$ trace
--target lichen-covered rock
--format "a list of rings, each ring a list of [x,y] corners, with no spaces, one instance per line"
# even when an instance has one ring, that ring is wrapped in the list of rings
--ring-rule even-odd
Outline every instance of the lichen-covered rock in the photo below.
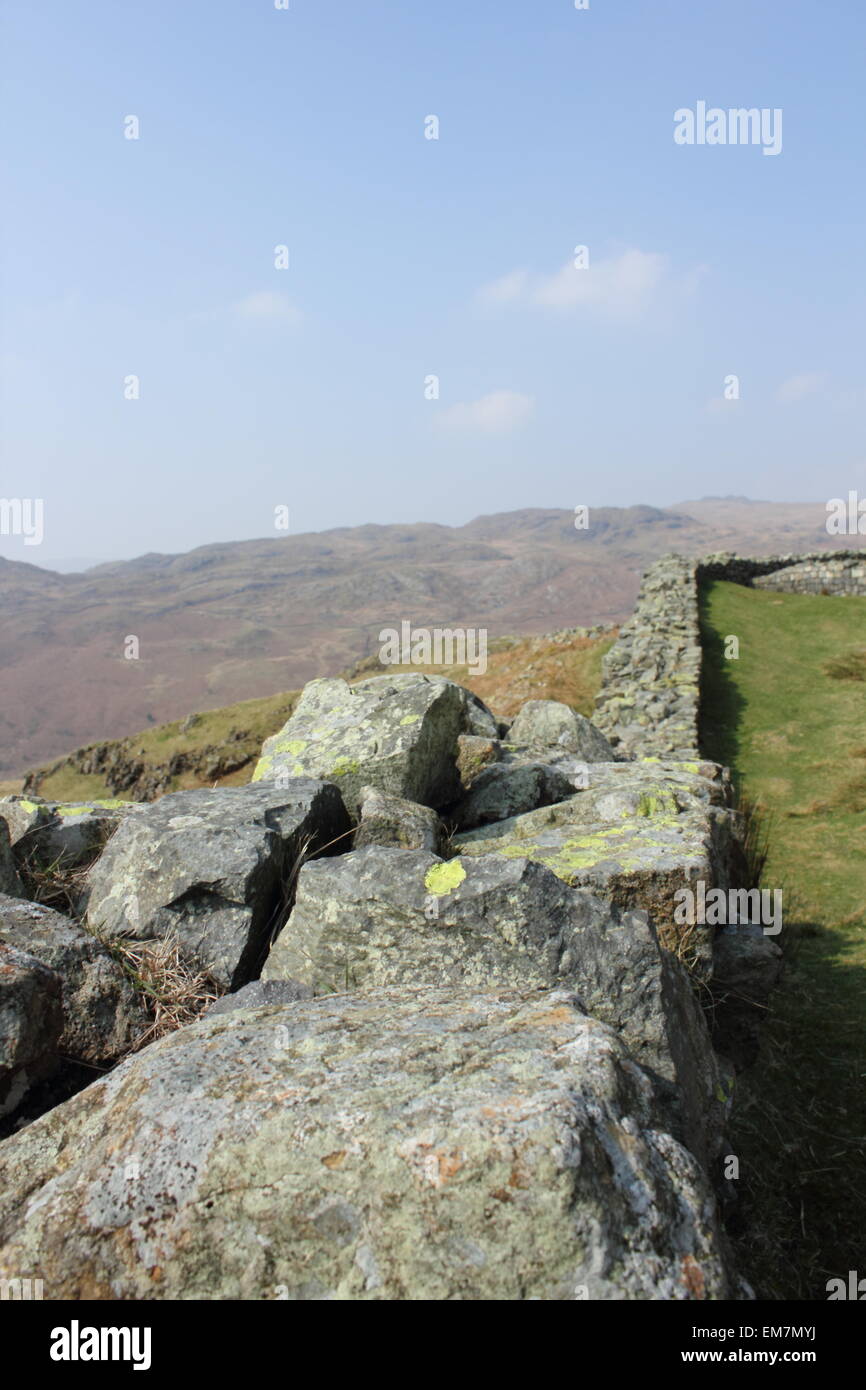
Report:
[[[23,888],[11,847],[9,832],[5,821],[0,817],[0,893],[18,896],[23,892]]]
[[[354,816],[359,813],[361,788],[368,786],[436,808],[453,800],[460,790],[455,763],[457,739],[464,728],[466,716],[465,692],[451,682],[423,676],[373,678],[354,687],[337,678],[310,682],[304,689],[292,716],[280,731],[266,741],[252,781],[270,781],[290,776],[314,776],[338,783],[347,807]]]
[[[282,790],[266,784],[172,793],[145,807],[143,813],[124,820],[88,876],[87,924],[91,931],[102,937],[175,938],[184,957],[210,972],[218,983],[236,988],[253,978],[289,904],[289,879],[298,860],[346,834],[351,827],[337,787],[306,779],[295,779]]]
[[[712,928],[700,925],[685,927],[677,923],[678,892],[703,880],[708,887],[729,887],[741,852],[737,817],[726,805],[727,790],[716,764],[665,764],[651,762],[591,766],[591,784],[562,802],[456,835],[454,844],[463,859],[492,854],[506,858],[526,857],[544,864],[570,885],[587,887],[618,906],[648,910],[664,945],[689,959],[697,974],[706,979],[712,972]]]
[[[591,722],[564,703],[548,700],[531,700],[524,704],[509,728],[508,742],[512,745],[540,748],[555,748],[573,755],[588,763],[614,761],[616,756],[607,739]]]
[[[314,993],[311,987],[298,981],[290,980],[260,980],[249,983],[237,991],[223,996],[208,1007],[203,1016],[208,1017],[240,1010],[289,1004],[312,998]]]
[[[123,818],[144,811],[143,803],[107,799],[72,803],[58,803],[31,797],[13,796],[0,801],[0,819],[7,823],[18,863],[68,869],[87,862],[98,854]]]
[[[365,787],[360,792],[360,821],[354,836],[354,847],[358,849],[372,845],[383,845],[411,849],[425,849],[437,855],[442,853],[447,837],[445,827],[436,812],[430,808],[384,792],[377,788]]]
[[[10,1114],[16,1109],[32,1086],[56,1069],[58,1062],[58,1044],[63,1026],[60,978],[42,962],[0,940],[0,1117]]]
[[[444,676],[430,673],[393,672],[352,683],[352,689],[358,691],[383,691],[410,687],[420,679],[452,687],[459,695],[463,711],[461,727],[466,734],[490,739],[498,737],[498,721],[482,700],[473,692]]]
[[[464,830],[503,819],[566,799],[572,795],[575,789],[573,782],[555,767],[536,761],[512,761],[508,759],[493,764],[479,773],[472,783],[471,788],[455,809],[454,816],[457,825]]]
[[[645,913],[620,912],[584,891],[572,889],[543,866],[521,858],[441,861],[431,854],[374,847],[306,865],[300,872],[295,906],[262,971],[264,980],[293,979],[307,983],[317,994],[355,989],[432,986],[543,988],[569,985],[591,1013],[619,1031],[637,1061],[657,1080],[675,1131],[704,1162],[720,1138],[725,1096],[719,1099],[720,1075],[705,1023],[684,970],[659,944]]]
[[[150,1020],[127,976],[102,944],[75,922],[42,905],[0,895],[0,940],[36,958],[59,976],[62,985],[63,1029],[58,1048],[65,1058],[97,1065],[108,1064],[130,1049],[147,1030]]]
[[[0,1278],[37,1268],[50,1299],[527,1300],[691,1300],[737,1297],[708,1184],[696,1160],[660,1126],[650,1085],[612,1029],[583,1014],[567,990],[548,993],[419,990],[326,998],[209,1018],[164,1038],[0,1146]]]

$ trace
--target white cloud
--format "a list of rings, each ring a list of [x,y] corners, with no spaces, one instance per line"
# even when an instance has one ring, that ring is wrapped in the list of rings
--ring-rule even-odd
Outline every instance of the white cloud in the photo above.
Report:
[[[496,390],[473,402],[459,403],[444,409],[439,417],[441,423],[450,428],[473,430],[491,434],[507,432],[525,423],[532,413],[535,403],[534,397],[522,393],[506,390]]]
[[[793,376],[781,384],[776,393],[776,399],[780,402],[786,404],[795,402],[820,390],[826,380],[826,372],[808,372]]]
[[[531,277],[526,270],[516,270],[507,274],[491,284],[478,291],[478,298],[490,304],[513,302],[523,297],[529,285]]]
[[[236,314],[245,319],[267,320],[297,323],[301,318],[301,313],[287,296],[279,291],[266,290],[252,293],[236,303],[233,307]]]
[[[615,317],[630,317],[643,313],[664,281],[671,281],[666,257],[660,254],[631,249],[618,256],[594,261],[591,254],[587,268],[577,268],[571,259],[558,271],[550,275],[533,274],[525,270],[515,270],[481,289],[477,296],[481,302],[490,305],[509,303],[563,310],[590,308]],[[694,288],[694,274],[683,281],[685,288]]]

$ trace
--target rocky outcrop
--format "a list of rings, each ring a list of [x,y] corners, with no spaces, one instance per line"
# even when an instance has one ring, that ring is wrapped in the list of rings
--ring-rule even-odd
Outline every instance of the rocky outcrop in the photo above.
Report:
[[[113,816],[88,808],[96,839],[73,844],[63,807],[14,803],[21,834],[66,834],[65,854],[98,855],[85,887],[86,930],[51,913],[36,923],[20,902],[6,913],[31,955],[14,960],[21,999],[64,987],[66,1040],[79,1056],[101,1036],[108,1057],[121,1038],[93,1025],[99,987],[112,988],[104,940],[174,941],[184,960],[230,991],[201,1020],[149,1045],[104,1078],[0,1146],[0,1272],[37,1265],[54,1298],[741,1298],[714,1206],[734,1066],[746,1066],[754,1053],[754,1018],[778,972],[778,949],[761,936],[683,920],[676,910],[683,890],[742,887],[746,870],[741,825],[725,770],[700,758],[697,742],[700,665],[696,562],[674,558],[646,576],[638,613],[608,657],[597,726],[556,701],[529,701],[508,725],[453,681],[409,673],[308,684],[283,729],[267,741],[250,786],[176,793]],[[13,1106],[30,1076],[23,1062],[7,1069]],[[125,1003],[107,1006],[122,1034]]]
[[[106,1065],[131,1050],[147,1030],[150,1021],[140,999],[118,963],[96,939],[76,923],[41,904],[0,896],[0,941],[34,957],[58,976],[62,987],[63,1030],[57,1048],[65,1058],[93,1065]]]
[[[114,797],[129,797],[132,804],[153,800],[172,790],[182,776],[209,782],[234,774],[255,763],[259,745],[250,730],[232,728],[221,745],[212,744],[176,751],[160,761],[147,756],[138,736],[89,744],[58,760],[29,772],[23,782],[25,796],[34,797],[57,775],[101,778]]]
[[[334,785],[296,778],[285,791],[266,784],[175,793],[147,806],[141,814],[125,819],[90,873],[87,894],[87,925],[93,933],[107,938],[175,939],[185,957],[207,972],[223,987],[243,985],[257,974],[271,938],[278,931],[290,903],[291,876],[300,860],[349,832],[349,821],[338,790]]]
[[[58,975],[32,956],[0,941],[0,1117],[12,1113],[24,1099],[31,1087],[56,1069],[58,1062],[58,1043],[63,1027],[63,1012],[61,1000],[61,981]]]
[[[168,1036],[0,1146],[0,1278],[36,1268],[55,1299],[516,1300],[689,1300],[738,1296],[707,1180],[698,1162],[660,1124],[651,1086],[613,1030],[583,1012],[569,992],[421,990],[325,998],[215,1017]]]

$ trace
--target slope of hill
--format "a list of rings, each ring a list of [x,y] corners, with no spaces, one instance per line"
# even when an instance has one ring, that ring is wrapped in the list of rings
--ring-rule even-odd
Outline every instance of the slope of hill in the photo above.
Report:
[[[27,778],[23,789],[51,800],[70,802],[108,797],[147,800],[167,792],[202,786],[231,785],[248,782],[264,741],[284,724],[294,710],[299,690],[208,711],[148,729],[129,737],[90,745],[48,765],[34,770]],[[539,637],[498,639],[490,649],[486,674],[473,677],[464,665],[438,671],[470,688],[502,716],[512,716],[524,701],[538,697],[561,700],[589,717],[601,678],[601,658],[615,640],[616,628],[604,633],[562,632]],[[369,659],[344,675],[360,680],[387,670],[421,670],[425,668],[382,667],[376,659]],[[0,792],[21,790],[20,784],[0,784]]]
[[[417,625],[487,628],[492,637],[622,620],[632,608],[642,570],[665,551],[703,553],[724,548],[746,553],[834,548],[839,540],[826,535],[824,504],[776,504],[712,499],[664,510],[648,507],[592,509],[588,531],[576,530],[571,511],[535,509],[481,517],[466,525],[360,526],[304,535],[208,546],[176,556],[152,554],[79,573],[58,574],[24,562],[0,561],[4,669],[0,675],[0,775],[8,778],[91,740],[121,737],[130,729],[181,718],[189,712],[296,688],[316,675],[333,674],[378,651],[380,629],[408,620]],[[139,659],[125,659],[125,638],[138,638]]]

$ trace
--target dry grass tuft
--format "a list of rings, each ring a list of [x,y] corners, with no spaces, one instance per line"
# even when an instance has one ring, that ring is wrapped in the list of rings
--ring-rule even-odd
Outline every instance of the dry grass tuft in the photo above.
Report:
[[[208,972],[195,968],[183,959],[176,938],[168,938],[161,940],[137,941],[118,939],[104,943],[119,963],[139,994],[152,1020],[150,1027],[136,1040],[135,1050],[139,1050],[147,1044],[196,1020],[224,991]]]
[[[842,680],[866,681],[866,651],[854,651],[832,659],[826,663],[823,668],[825,674],[833,679]]]

